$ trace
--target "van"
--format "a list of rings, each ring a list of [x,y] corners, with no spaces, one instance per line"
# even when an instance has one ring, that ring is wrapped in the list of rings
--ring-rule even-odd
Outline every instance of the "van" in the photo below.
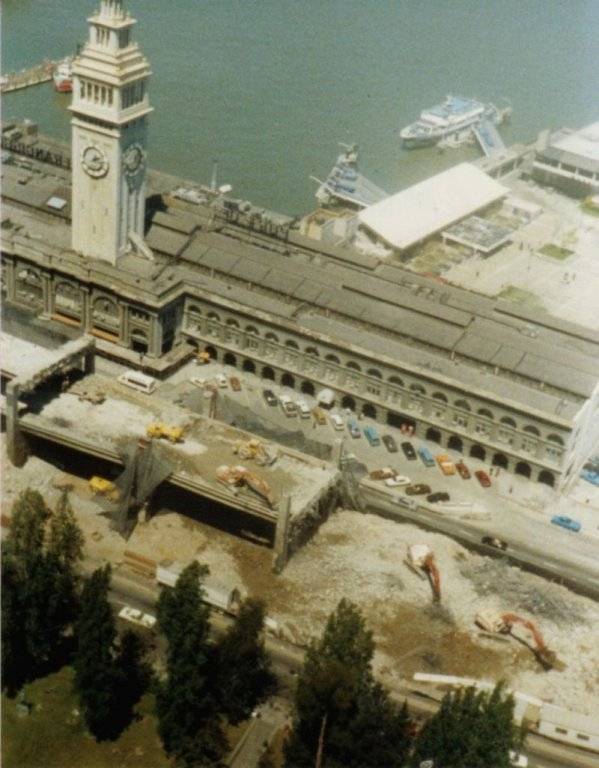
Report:
[[[156,380],[152,377],[133,370],[127,370],[118,377],[118,381],[128,387],[147,394],[151,394],[156,388],[157,384]]]
[[[371,446],[376,446],[380,445],[380,438],[376,429],[372,426],[368,426],[364,428],[364,433],[368,441]]]
[[[298,401],[296,405],[299,413],[300,417],[306,419],[310,417],[311,412],[309,407],[305,401]]]
[[[418,453],[421,459],[425,466],[429,467],[434,466],[435,462],[433,457],[431,453],[426,446],[422,446],[418,448]]]

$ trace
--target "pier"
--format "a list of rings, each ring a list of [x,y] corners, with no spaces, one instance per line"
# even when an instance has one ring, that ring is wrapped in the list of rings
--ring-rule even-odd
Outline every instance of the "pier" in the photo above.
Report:
[[[33,86],[52,80],[54,70],[58,65],[60,61],[54,61],[46,60],[42,63],[20,71],[4,74],[0,82],[0,93],[3,94]]]

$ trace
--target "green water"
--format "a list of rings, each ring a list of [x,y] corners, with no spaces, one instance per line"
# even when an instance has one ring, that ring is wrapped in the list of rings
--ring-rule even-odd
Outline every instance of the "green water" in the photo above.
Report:
[[[131,0],[129,6],[139,22],[136,34],[152,64],[151,99],[156,111],[151,117],[150,150],[152,166],[203,181],[209,180],[212,158],[219,158],[221,182],[232,183],[235,194],[272,208],[297,214],[313,208],[315,186],[308,176],[326,176],[337,154],[337,141],[358,142],[361,148],[361,168],[372,180],[392,192],[459,161],[479,156],[472,146],[440,154],[435,148],[410,152],[400,149],[397,130],[415,119],[420,111],[453,92],[492,101],[508,96],[515,110],[510,127],[502,130],[506,142],[531,141],[543,127],[582,126],[599,118],[599,0],[243,0]],[[97,6],[96,0],[3,0],[2,63],[6,71],[70,53],[86,36],[86,16]],[[27,117],[37,120],[44,131],[66,139],[69,135],[68,97],[55,94],[49,84],[4,97],[3,119]]]

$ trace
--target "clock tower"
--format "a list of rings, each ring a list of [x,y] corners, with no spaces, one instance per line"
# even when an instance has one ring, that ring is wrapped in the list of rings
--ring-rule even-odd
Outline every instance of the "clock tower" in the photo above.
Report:
[[[136,22],[125,9],[123,0],[101,0],[100,10],[89,18],[90,36],[83,49],[73,64],[72,135],[72,248],[84,256],[105,260],[113,264],[128,249],[130,232],[144,237],[147,118],[151,110],[146,87],[151,68],[132,37],[132,29]]]

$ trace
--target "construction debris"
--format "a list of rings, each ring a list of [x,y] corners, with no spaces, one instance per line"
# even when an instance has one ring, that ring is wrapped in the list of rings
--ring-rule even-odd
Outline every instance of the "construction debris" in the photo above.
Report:
[[[256,438],[248,440],[240,440],[235,443],[233,447],[233,453],[237,455],[243,460],[251,459],[256,461],[256,463],[262,466],[270,466],[277,460],[277,454],[273,449],[262,441]]]
[[[169,426],[161,422],[149,424],[146,430],[148,438],[165,439],[172,443],[179,443],[183,442],[183,433],[184,431],[182,427]]]
[[[266,501],[270,507],[273,507],[275,502],[270,485],[264,480],[241,465],[234,466],[222,465],[217,468],[215,475],[218,481],[229,487],[235,488],[240,487],[245,485]]]

